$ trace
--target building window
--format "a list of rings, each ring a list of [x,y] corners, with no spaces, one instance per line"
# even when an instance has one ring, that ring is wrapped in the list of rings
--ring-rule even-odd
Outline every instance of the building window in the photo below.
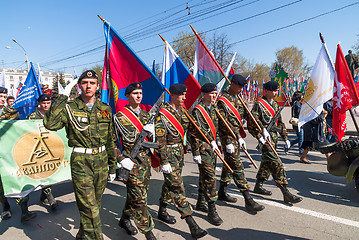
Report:
[[[14,79],[13,76],[10,76],[10,80],[13,80]]]
[[[10,84],[10,88],[13,89],[14,88],[14,84]]]
[[[23,79],[23,77],[21,76],[19,76],[19,81],[22,81]]]

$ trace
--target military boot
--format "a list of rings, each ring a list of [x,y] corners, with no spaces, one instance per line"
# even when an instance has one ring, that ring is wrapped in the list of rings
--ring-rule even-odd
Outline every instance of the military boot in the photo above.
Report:
[[[167,204],[162,202],[160,202],[160,204],[158,212],[158,219],[163,221],[169,224],[175,224],[176,222],[176,220],[174,216],[169,215],[167,211],[166,210]]]
[[[268,190],[266,190],[263,186],[263,180],[261,180],[257,179],[256,184],[253,191],[255,193],[265,195],[272,195],[272,192]]]
[[[2,220],[6,220],[10,219],[12,215],[11,213],[10,206],[6,198],[3,199],[5,200],[1,200],[1,202],[3,210],[1,214],[1,218]]]
[[[207,213],[208,213],[208,207],[207,203],[205,199],[205,196],[202,194],[198,194],[198,197],[196,206],[196,210],[201,211]]]
[[[202,237],[206,235],[207,235],[207,231],[200,228],[195,221],[191,215],[185,217],[186,222],[188,225],[190,229],[191,235],[192,237],[197,239]]]
[[[237,199],[233,197],[232,197],[226,192],[226,188],[228,188],[221,183],[220,186],[218,193],[218,200],[224,201],[227,202],[233,203],[237,202]]]
[[[119,222],[119,226],[125,230],[126,231],[128,235],[136,235],[138,232],[138,230],[132,225],[130,220],[130,216],[129,216],[125,214],[123,214]]]
[[[210,223],[216,226],[222,225],[223,221],[218,214],[216,210],[215,202],[209,202],[208,205],[208,219]]]
[[[149,231],[145,233],[146,240],[156,240],[156,238],[153,233],[152,231]]]
[[[303,200],[302,198],[295,195],[289,192],[289,191],[286,186],[287,185],[282,185],[279,187],[282,192],[284,198],[284,202],[288,204],[298,203],[302,201]]]
[[[80,228],[77,234],[76,233],[76,238],[74,239],[79,240],[86,240],[86,239],[82,225],[80,223]]]
[[[264,206],[259,204],[253,200],[253,199],[250,195],[250,194],[248,190],[242,192],[243,195],[245,200],[245,207],[248,212],[255,213],[264,209],[265,208]]]
[[[36,217],[38,215],[35,213],[31,212],[28,210],[27,201],[24,201],[20,203],[21,215],[21,222],[25,222],[30,220]]]
[[[53,210],[57,208],[58,207],[58,203],[57,202],[53,196],[51,192],[52,191],[42,191],[41,193],[40,200],[43,204],[48,205],[52,208],[50,209]]]

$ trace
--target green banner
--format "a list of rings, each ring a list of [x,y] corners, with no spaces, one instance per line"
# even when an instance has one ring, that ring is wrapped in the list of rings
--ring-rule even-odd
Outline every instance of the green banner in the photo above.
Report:
[[[43,125],[43,120],[19,120],[15,121],[0,121],[0,173],[6,197],[23,197],[35,190],[71,179],[70,160],[72,149],[68,147],[67,142],[66,133],[64,129],[55,132],[47,130]]]

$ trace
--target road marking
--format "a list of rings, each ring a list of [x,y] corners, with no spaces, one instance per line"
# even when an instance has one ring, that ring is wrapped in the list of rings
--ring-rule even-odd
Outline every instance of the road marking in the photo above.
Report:
[[[289,206],[279,203],[267,200],[261,199],[258,198],[252,195],[252,196],[256,201],[264,204],[273,206],[281,208],[287,210],[299,213],[318,218],[330,221],[337,223],[341,223],[342,224],[359,228],[359,222],[343,218],[330,215],[310,210],[293,206]],[[237,193],[231,191],[227,191],[229,192],[233,195],[244,198],[243,197],[243,196]]]

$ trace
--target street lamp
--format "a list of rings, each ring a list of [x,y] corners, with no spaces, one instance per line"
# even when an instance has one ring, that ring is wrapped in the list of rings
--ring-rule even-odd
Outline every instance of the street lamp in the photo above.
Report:
[[[28,71],[30,70],[30,66],[27,53],[25,49],[14,39],[13,38],[13,42],[14,42],[19,46],[20,46],[23,51],[24,51],[26,58],[27,67]],[[11,48],[7,46],[6,48]]]

